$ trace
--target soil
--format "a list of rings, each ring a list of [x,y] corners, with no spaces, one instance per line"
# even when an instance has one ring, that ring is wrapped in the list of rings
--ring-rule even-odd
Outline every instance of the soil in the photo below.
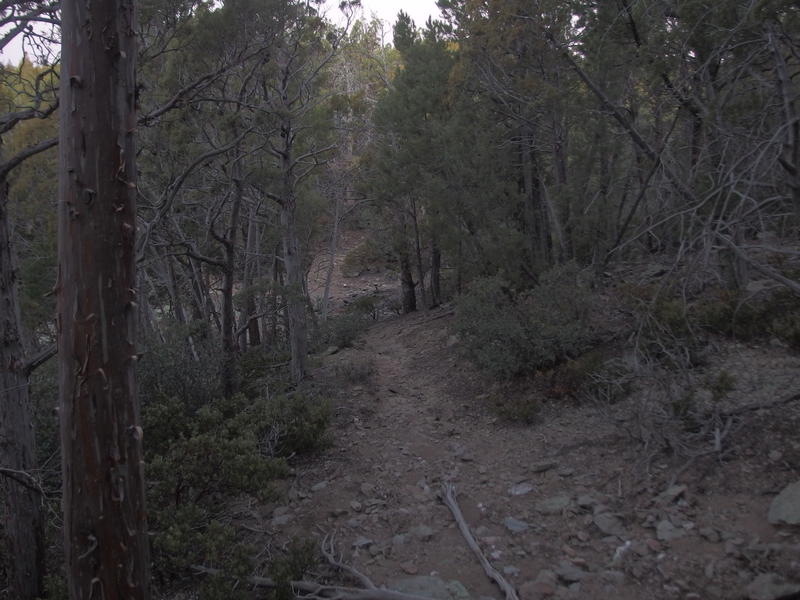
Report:
[[[691,599],[780,598],[791,587],[758,586],[770,577],[800,584],[800,528],[768,523],[769,504],[780,491],[800,478],[800,401],[724,416],[725,411],[771,402],[800,393],[800,357],[777,344],[749,345],[717,340],[704,367],[693,374],[700,381],[713,381],[723,370],[732,375],[734,389],[714,402],[720,417],[717,447],[712,436],[691,449],[703,453],[690,461],[685,448],[669,448],[663,423],[645,418],[652,394],[644,388],[615,403],[547,397],[540,385],[512,389],[487,382],[459,353],[458,340],[451,335],[452,306],[405,316],[391,316],[375,322],[354,349],[328,349],[311,376],[314,382],[333,382],[337,388],[332,447],[298,464],[283,501],[263,509],[258,527],[271,532],[275,541],[335,534],[343,559],[382,586],[420,574],[461,582],[473,599],[503,597],[469,549],[450,511],[438,498],[443,481],[453,484],[465,519],[486,557],[516,588],[522,600],[541,598]],[[493,403],[506,392],[538,405],[533,425],[516,424],[498,416]],[[367,279],[345,280],[337,270],[333,295],[339,301],[376,284],[393,285],[387,274],[367,274]]]

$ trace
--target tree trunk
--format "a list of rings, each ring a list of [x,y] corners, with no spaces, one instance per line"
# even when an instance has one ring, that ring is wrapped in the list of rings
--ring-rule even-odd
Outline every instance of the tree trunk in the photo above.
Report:
[[[547,212],[542,199],[542,192],[538,169],[537,159],[530,134],[525,134],[521,144],[522,164],[523,188],[525,200],[526,229],[528,234],[529,248],[531,252],[536,272],[551,265],[551,248]]]
[[[222,374],[223,392],[226,398],[233,396],[238,390],[239,384],[236,373],[236,355],[238,348],[235,329],[236,325],[233,296],[234,289],[237,236],[242,197],[242,182],[238,175],[234,175],[234,194],[229,226],[225,238],[219,238],[223,245],[225,253],[223,273],[222,306],[222,327],[223,357]],[[240,164],[237,160],[236,165]]]
[[[12,250],[7,210],[8,183],[0,179],[0,466],[14,471],[0,476],[0,491],[5,501],[5,521],[2,525],[6,535],[11,571],[9,581],[11,597],[23,600],[33,600],[43,595],[44,557],[44,528],[40,497],[28,475],[35,466],[35,445],[31,406],[28,394],[28,375],[24,369],[23,346],[20,333],[21,329],[16,285],[16,272]]]
[[[430,306],[425,285],[425,271],[422,256],[421,239],[417,215],[416,202],[412,197],[411,202],[411,215],[414,232],[416,264],[422,304],[427,310]]]
[[[432,308],[441,305],[441,250],[439,245],[437,236],[433,234],[432,238],[431,261],[431,296]]]
[[[255,257],[259,246],[260,230],[256,221],[256,206],[254,203],[250,208],[248,221],[243,286],[246,292],[246,298],[242,318],[240,346],[242,351],[246,350],[248,340],[251,347],[261,346],[261,334],[257,315],[258,309],[256,304],[255,295],[251,289],[255,282],[256,278],[257,261]]]
[[[407,314],[417,310],[416,304],[415,283],[413,280],[410,257],[405,248],[400,254],[399,259],[401,271],[401,291],[402,313]]]
[[[324,323],[328,318],[330,295],[330,290],[335,269],[335,262],[338,240],[341,215],[342,202],[343,202],[342,196],[346,195],[346,191],[343,193],[336,193],[333,223],[329,248],[329,261],[327,269],[321,308],[320,320]]]
[[[136,123],[135,57],[137,28],[133,0],[107,0],[103,2],[62,2],[61,128],[60,137],[58,311],[60,403],[66,572],[71,599],[143,600],[150,599],[150,563],[144,500],[142,432],[134,379],[136,314],[135,239],[136,172],[134,138]]]
[[[284,267],[286,275],[286,310],[291,358],[291,370],[292,380],[298,384],[305,376],[306,370],[307,337],[306,326],[306,306],[303,283],[304,273],[301,262],[301,254],[295,219],[295,198],[289,197],[281,207],[281,213],[280,217],[282,229]]]

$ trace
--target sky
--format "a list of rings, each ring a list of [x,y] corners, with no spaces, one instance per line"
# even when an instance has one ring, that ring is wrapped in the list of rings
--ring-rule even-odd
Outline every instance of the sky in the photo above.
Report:
[[[398,12],[402,10],[409,14],[418,27],[423,27],[429,16],[438,18],[440,14],[434,0],[360,0],[367,19],[373,12],[382,20],[387,22],[389,26],[387,30],[391,33],[391,27],[395,22]],[[0,53],[0,59],[4,62],[11,61],[18,62],[22,55],[21,47],[17,39]],[[339,0],[326,0],[326,6],[329,11],[329,18],[335,22],[340,14],[338,8]]]
[[[408,14],[419,28],[424,25],[430,15],[437,19],[440,15],[435,0],[361,0],[361,4],[364,9],[364,13],[367,18],[374,12],[380,19],[388,22],[389,26],[393,25],[400,9]],[[336,20],[335,15],[338,11],[338,0],[327,0],[326,4],[329,8],[331,20]]]

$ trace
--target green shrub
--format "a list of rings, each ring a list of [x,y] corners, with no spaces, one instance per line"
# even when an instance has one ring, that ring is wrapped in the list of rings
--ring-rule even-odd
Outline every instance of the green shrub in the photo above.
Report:
[[[274,558],[269,568],[269,575],[276,584],[275,588],[267,595],[274,600],[294,600],[296,596],[290,582],[303,579],[306,574],[319,564],[317,547],[314,541],[293,539],[288,545],[283,555]]]
[[[355,342],[364,332],[369,326],[368,322],[363,315],[355,312],[346,312],[339,315],[333,316],[326,322],[321,331],[321,337],[325,345],[332,345],[341,348],[352,347]]]
[[[156,533],[153,542],[154,563],[159,580],[166,583],[186,575],[193,564],[213,565],[229,576],[239,576],[252,572],[251,557],[256,554],[237,539],[236,529],[230,524],[226,512],[231,500],[244,495],[263,500],[273,499],[272,481],[288,474],[283,457],[314,450],[327,442],[326,429],[330,415],[328,404],[320,399],[298,395],[251,399],[241,395],[228,399],[217,398],[198,407],[181,399],[160,397],[150,401],[143,409],[150,528]],[[203,597],[215,598],[231,597],[231,580],[227,578],[208,578],[204,583]]]
[[[262,437],[262,451],[272,456],[284,457],[311,452],[329,445],[330,440],[327,428],[331,418],[331,407],[328,401],[318,396],[296,393],[290,396],[278,396],[268,401],[266,416],[269,427]]]
[[[154,336],[145,337],[139,344],[141,355],[137,369],[137,379],[140,399],[143,405],[158,397],[171,397],[180,398],[195,407],[208,403],[221,394],[221,341],[206,334],[202,328],[187,326],[170,328],[164,334],[164,341]],[[196,359],[188,342],[191,334]]]
[[[479,279],[470,286],[469,291],[458,300],[454,329],[464,344],[468,357],[493,376],[503,378],[532,374],[539,370],[551,368],[571,357],[576,357],[591,348],[596,337],[587,316],[594,298],[575,265],[570,264],[555,268],[542,275],[540,284],[531,290],[517,293],[498,277]]]
[[[268,405],[265,400],[251,401],[240,395],[227,400],[221,398],[195,409],[180,399],[162,397],[151,401],[142,409],[145,434],[145,452],[150,528],[157,533],[153,541],[154,563],[160,576],[168,579],[181,574],[192,564],[214,564],[228,571],[244,568],[240,563],[242,559],[233,540],[236,531],[220,521],[226,505],[232,498],[245,494],[264,499],[271,497],[271,481],[286,474],[286,468],[281,460],[265,456],[261,451],[261,440],[270,426]]]

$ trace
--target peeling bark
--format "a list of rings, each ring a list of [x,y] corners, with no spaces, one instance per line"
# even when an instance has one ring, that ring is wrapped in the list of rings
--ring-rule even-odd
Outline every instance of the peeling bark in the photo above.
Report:
[[[133,0],[108,0],[104,2],[62,2],[62,39],[59,219],[58,316],[60,409],[63,467],[63,496],[66,568],[69,592],[72,599],[149,600],[149,553],[144,502],[142,434],[134,377],[136,313],[135,238],[136,171],[134,137],[136,124],[135,87],[136,28]]]

